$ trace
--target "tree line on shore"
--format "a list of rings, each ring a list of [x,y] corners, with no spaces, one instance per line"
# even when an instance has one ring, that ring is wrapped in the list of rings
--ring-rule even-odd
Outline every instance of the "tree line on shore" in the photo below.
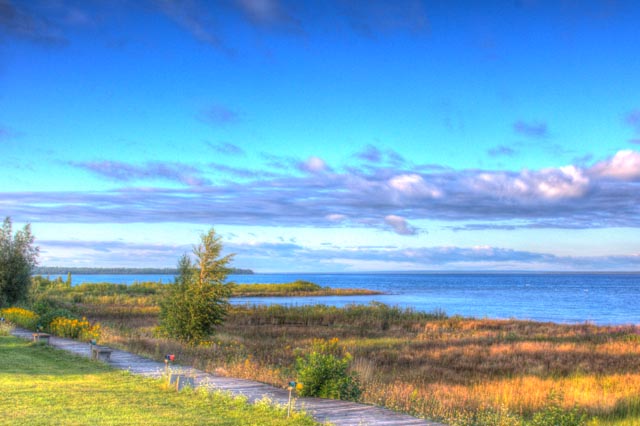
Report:
[[[100,274],[121,275],[136,275],[157,274],[176,275],[180,272],[178,268],[137,268],[115,267],[75,267],[53,266],[38,266],[33,269],[33,275],[64,275],[69,273],[83,275],[96,275]],[[230,274],[254,274],[253,270],[240,268],[228,268]]]

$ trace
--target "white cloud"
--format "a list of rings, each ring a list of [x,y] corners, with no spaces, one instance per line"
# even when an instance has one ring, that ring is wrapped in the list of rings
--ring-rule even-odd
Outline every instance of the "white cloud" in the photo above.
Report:
[[[315,156],[311,156],[303,163],[302,163],[300,167],[301,169],[310,173],[319,173],[323,172],[327,170],[327,166],[324,160],[320,158]]]
[[[414,235],[417,233],[417,229],[413,227],[402,217],[395,215],[387,215],[384,219],[385,223],[391,227],[397,234],[402,235]]]
[[[591,172],[600,176],[612,177],[617,179],[626,180],[635,180],[640,178],[640,152],[629,150],[622,150],[617,152],[614,156],[603,161],[597,163],[591,168]]]
[[[531,171],[525,170],[516,175],[505,173],[497,173],[485,172],[471,178],[471,190],[483,192],[507,199],[556,199],[581,197],[586,191],[590,184],[590,180],[581,169],[572,165],[562,167],[543,169],[539,171]]]
[[[439,189],[427,183],[423,178],[423,177],[417,174],[402,174],[390,178],[388,182],[389,186],[400,193],[407,196],[425,196],[433,198],[441,197],[442,193]]]

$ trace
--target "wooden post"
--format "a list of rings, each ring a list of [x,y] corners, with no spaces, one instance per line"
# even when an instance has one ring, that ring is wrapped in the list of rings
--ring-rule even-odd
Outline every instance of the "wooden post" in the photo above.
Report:
[[[288,390],[289,392],[288,399],[287,418],[291,417],[290,416],[291,410],[292,392],[295,387],[296,387],[296,382],[292,381],[290,382],[289,383]]]

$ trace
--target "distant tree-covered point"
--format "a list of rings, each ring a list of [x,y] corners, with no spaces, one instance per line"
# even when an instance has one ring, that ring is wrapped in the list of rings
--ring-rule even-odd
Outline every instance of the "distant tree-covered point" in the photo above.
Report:
[[[33,275],[64,275],[68,273],[82,275],[102,274],[119,275],[137,275],[160,274],[174,275],[178,272],[176,268],[108,268],[86,267],[68,267],[46,266],[34,267]],[[229,268],[229,274],[251,274],[255,273],[251,269]]]

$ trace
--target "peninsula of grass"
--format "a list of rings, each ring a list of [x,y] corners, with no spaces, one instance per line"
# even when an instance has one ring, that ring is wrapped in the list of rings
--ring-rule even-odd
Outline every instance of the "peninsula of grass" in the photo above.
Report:
[[[233,288],[232,293],[233,297],[277,297],[300,296],[342,296],[365,295],[373,295],[382,294],[381,292],[365,289],[340,288],[322,287],[317,284],[308,281],[298,280],[290,283],[252,284],[236,284]]]
[[[66,285],[62,280],[50,281],[43,277],[39,276],[34,278],[35,283],[40,285],[40,291],[44,291],[61,302],[100,304],[131,304],[143,306],[157,305],[167,289],[167,285],[155,282],[146,282],[130,284],[98,283],[83,283],[76,286]],[[374,290],[354,288],[338,288],[324,287],[308,281],[298,280],[290,283],[246,284],[233,284],[231,297],[278,297],[311,296],[338,296],[377,295],[382,293]]]
[[[87,360],[47,346],[27,342],[11,336],[0,336],[0,423],[15,425],[49,425],[53,424],[80,425],[98,424],[103,425],[141,424],[148,425],[291,425],[308,426],[317,424],[310,417],[296,413],[290,418],[286,418],[286,408],[274,407],[267,403],[249,404],[244,399],[221,393],[210,393],[204,390],[185,390],[179,393],[167,389],[162,381],[134,376],[126,372],[113,369],[104,364]]]

